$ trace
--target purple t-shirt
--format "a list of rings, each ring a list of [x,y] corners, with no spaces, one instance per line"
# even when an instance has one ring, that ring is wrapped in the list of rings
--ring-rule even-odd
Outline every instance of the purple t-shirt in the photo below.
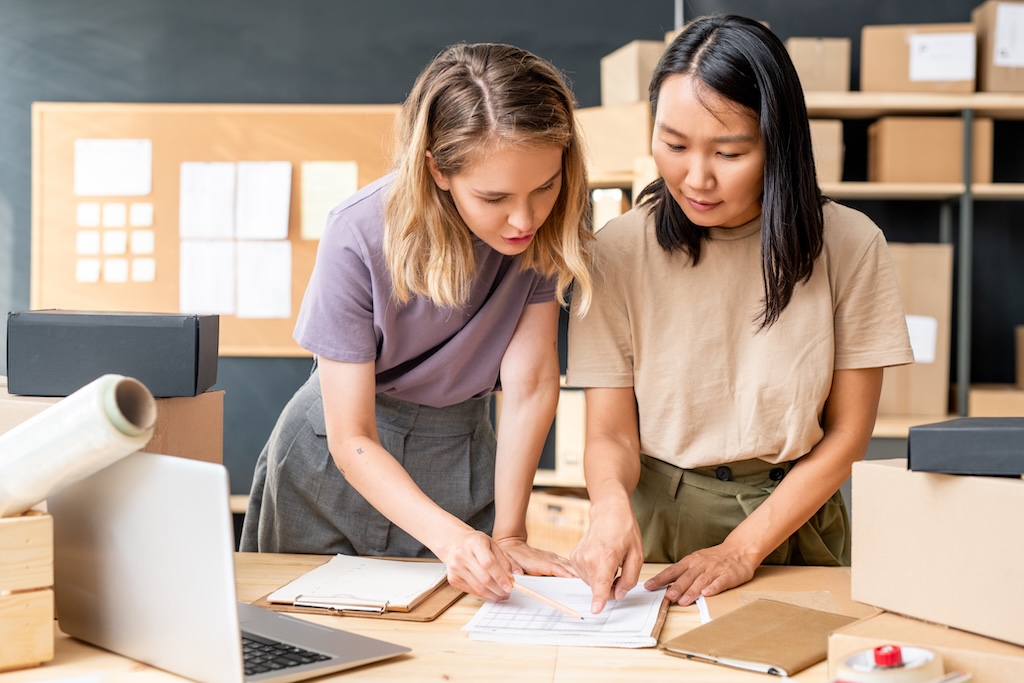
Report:
[[[530,270],[521,271],[516,258],[503,255],[473,236],[477,270],[469,301],[462,309],[439,308],[424,297],[415,296],[405,306],[394,302],[391,276],[385,264],[382,245],[384,207],[393,176],[389,175],[367,186],[330,212],[318,249],[316,261],[297,320],[294,337],[302,347],[323,358],[346,362],[375,361],[377,391],[423,405],[440,407],[487,395],[497,387],[500,362],[526,305],[554,300],[555,281]]]

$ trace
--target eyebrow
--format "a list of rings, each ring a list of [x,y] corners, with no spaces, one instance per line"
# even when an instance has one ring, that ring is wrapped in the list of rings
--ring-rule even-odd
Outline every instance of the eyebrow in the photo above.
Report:
[[[508,195],[512,193],[502,191],[473,190],[479,195],[485,197],[500,197]],[[556,173],[535,189],[539,189],[550,184],[563,173],[561,167]]]
[[[755,140],[754,136],[743,134],[736,134],[738,135],[721,136],[713,138],[712,141],[718,143],[727,143],[752,142]],[[658,125],[660,129],[671,135],[683,138],[689,137],[683,133],[678,131],[671,127],[662,123]]]

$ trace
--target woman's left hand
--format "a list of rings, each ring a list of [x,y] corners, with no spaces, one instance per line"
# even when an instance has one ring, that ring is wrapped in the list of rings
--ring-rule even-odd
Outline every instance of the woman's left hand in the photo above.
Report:
[[[554,553],[529,546],[525,541],[517,538],[504,538],[496,541],[497,545],[503,550],[513,565],[513,572],[531,575],[569,577],[577,577],[568,560]]]
[[[749,581],[759,563],[722,545],[718,545],[694,552],[659,573],[645,583],[645,589],[654,590],[667,585],[666,598],[671,602],[676,602],[682,606],[691,605],[700,595],[711,596]]]

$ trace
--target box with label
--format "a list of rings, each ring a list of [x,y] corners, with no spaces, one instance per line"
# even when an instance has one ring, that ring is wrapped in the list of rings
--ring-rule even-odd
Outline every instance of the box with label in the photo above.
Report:
[[[907,470],[907,459],[861,461],[854,464],[852,484],[852,543],[851,598],[889,611],[1024,646],[1024,583],[1019,578],[1024,575],[1024,527],[1017,522],[1024,517],[1024,480],[1015,478],[940,474]]]
[[[224,390],[206,391],[195,397],[156,398],[157,417],[152,438],[141,450],[216,463],[223,463],[223,434]],[[7,392],[7,378],[0,375],[0,436],[61,400],[57,397],[15,396]]]
[[[8,390],[11,394],[65,397],[104,374],[113,373],[135,378],[144,384],[155,397],[196,396],[215,384],[217,377],[219,316],[148,313],[116,313],[52,310],[13,312],[8,317]]]
[[[891,116],[880,118],[869,126],[868,153],[868,180],[874,182],[909,183],[963,183],[963,120],[958,117],[913,117]],[[973,125],[972,148],[972,183],[992,183],[994,128],[992,118],[976,118]]]
[[[888,247],[902,298],[915,359],[914,364],[885,368],[878,412],[880,416],[943,416],[948,415],[950,339],[952,300],[953,245],[934,243],[908,244],[889,243]]]
[[[968,398],[968,417],[1024,417],[1024,390],[1014,385],[1006,384],[976,384],[969,387]]]
[[[0,518],[0,671],[34,666],[53,659],[54,653],[53,544],[52,518],[44,513],[30,511],[19,516]]]
[[[1024,475],[1024,418],[994,417],[965,417],[939,423],[913,426],[909,429],[908,446],[909,469],[919,471],[971,475],[1016,476]]]
[[[631,104],[648,101],[650,81],[656,66],[665,48],[664,41],[635,40],[600,59],[600,83],[601,105],[607,106]]]
[[[821,91],[850,91],[851,53],[851,42],[850,38],[791,37],[785,41],[786,48],[797,71],[804,92]]]
[[[990,0],[978,6],[972,11],[971,18],[977,34],[978,44],[978,59],[977,72],[978,90],[988,92],[1024,92],[1024,2],[1013,2]]]
[[[586,495],[585,489],[575,488],[556,488],[552,489],[537,489],[532,492],[528,506],[526,518],[527,535],[531,546],[551,551],[567,557],[582,537],[589,525],[589,512],[590,502]]]
[[[588,155],[588,170],[591,176],[599,176],[603,174],[630,174],[636,157],[650,155],[653,123],[650,105],[647,101],[634,104],[581,108],[576,111],[577,121],[582,131]]]
[[[975,90],[976,66],[976,37],[974,25],[970,23],[942,23],[936,24],[863,26],[861,36],[860,90],[878,92],[932,92],[969,93]]]
[[[838,629],[829,635],[828,646],[829,681],[837,676],[839,664],[854,654],[886,644],[927,649],[940,657],[946,671],[970,672],[973,676],[972,683],[1004,683],[1024,681],[1024,648],[974,634],[890,613],[883,612]]]
[[[810,131],[817,178],[819,183],[837,183],[842,181],[844,156],[843,125],[841,120],[825,119],[810,119]]]

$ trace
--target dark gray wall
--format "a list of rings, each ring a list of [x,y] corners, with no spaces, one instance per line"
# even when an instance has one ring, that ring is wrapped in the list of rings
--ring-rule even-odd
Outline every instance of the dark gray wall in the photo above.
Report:
[[[401,101],[419,70],[443,47],[457,41],[502,41],[520,45],[548,58],[568,73],[582,106],[599,104],[599,58],[633,39],[660,39],[673,24],[675,4],[670,0],[520,0],[514,3],[461,0],[434,2],[403,0],[0,0],[0,310],[24,310],[29,305],[30,207],[30,106],[33,101],[346,103],[391,103]],[[1012,381],[1012,324],[1024,322],[1024,231],[1017,225],[1024,204],[1002,203],[979,205],[973,360],[975,381]],[[685,18],[727,10],[766,20],[780,36],[847,36],[853,39],[855,85],[860,26],[865,24],[967,21],[975,0],[919,0],[885,3],[852,3],[836,0],[732,0],[685,3]],[[307,375],[310,362],[299,359],[224,358],[217,387],[226,390],[225,456],[236,492],[248,491],[252,466],[282,406]],[[929,241],[937,238],[938,206],[928,202],[871,202],[857,204],[872,215],[893,241]],[[1024,172],[1012,144],[1019,136],[1013,123],[997,127],[997,180],[1020,180]],[[847,126],[847,178],[864,178],[863,124]],[[6,336],[0,335],[0,371],[6,372]]]

